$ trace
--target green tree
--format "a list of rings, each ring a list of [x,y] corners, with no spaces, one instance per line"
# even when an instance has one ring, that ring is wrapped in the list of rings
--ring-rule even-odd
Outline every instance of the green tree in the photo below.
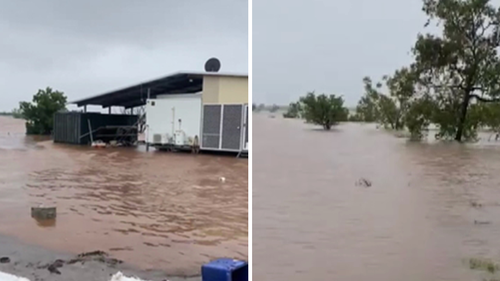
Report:
[[[338,122],[347,121],[349,112],[347,108],[344,107],[344,99],[340,96],[330,95],[328,96],[323,94],[316,96],[314,92],[310,92],[304,97],[300,98],[300,102],[303,106],[303,116],[307,122],[318,125],[320,125],[326,130],[330,130],[332,126],[338,123]]]
[[[479,104],[476,104],[474,108],[478,108],[481,121],[481,126],[486,127],[497,133],[500,133],[500,103],[483,103]]]
[[[373,86],[372,81],[368,76],[363,79],[365,94],[360,100],[356,109],[356,115],[362,120],[366,122],[377,122],[387,128],[397,130],[401,130],[405,128],[405,119],[411,106],[411,101],[415,95],[415,84],[414,86],[415,77],[414,73],[408,68],[402,68],[394,72],[393,76],[384,76],[382,80],[385,82],[388,94],[381,93],[383,84],[380,82]]]
[[[66,110],[65,104],[66,106],[67,99],[63,92],[54,91],[49,87],[43,90],[41,88],[33,97],[32,102],[20,102],[19,113],[23,116],[26,121],[26,133],[29,134],[46,135],[51,134],[53,127],[53,118],[55,113],[59,111]]]
[[[363,122],[377,122],[379,118],[377,108],[377,104],[379,97],[379,93],[376,88],[373,87],[371,79],[369,77],[365,77],[363,80],[365,92],[364,96],[362,96],[356,108],[356,119],[357,119]],[[376,85],[378,88],[382,87],[380,83]]]
[[[348,116],[348,121],[351,122],[365,122],[361,116],[356,113]]]
[[[438,125],[440,130],[438,136],[444,138],[452,138],[458,141],[473,138],[480,123],[480,118],[474,115],[478,112],[470,112],[474,103],[490,103],[500,101],[500,80],[497,76],[500,72],[500,62],[497,52],[500,41],[499,31],[500,23],[500,10],[492,5],[489,0],[423,0],[423,10],[428,17],[427,26],[434,20],[441,29],[441,35],[428,34],[419,35],[413,50],[415,61],[413,67],[418,75],[418,83],[422,85],[433,104],[435,109],[431,117],[432,121]]]
[[[286,118],[301,118],[302,106],[300,103],[301,102],[293,102],[289,104],[289,106],[287,112],[283,114],[283,117]]]
[[[16,108],[12,110],[12,116],[17,119],[22,119],[24,118],[22,114],[19,109]]]
[[[413,100],[409,105],[405,113],[404,120],[404,124],[410,133],[411,139],[416,140],[420,140],[424,135],[424,131],[427,130],[431,122],[430,120],[435,110],[434,104],[431,99],[427,96],[422,96],[421,98]]]

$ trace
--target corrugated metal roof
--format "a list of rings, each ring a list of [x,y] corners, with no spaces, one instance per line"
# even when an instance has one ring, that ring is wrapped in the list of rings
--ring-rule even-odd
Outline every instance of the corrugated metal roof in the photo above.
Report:
[[[183,71],[159,78],[117,90],[108,92],[72,102],[69,103],[78,105],[76,106],[93,105],[101,105],[102,107],[117,106],[123,106],[127,108],[144,105],[146,103],[148,88],[150,89],[150,97],[153,98],[160,94],[196,93],[202,91],[203,79],[204,76],[237,77],[248,78],[248,74],[212,72],[201,72]]]

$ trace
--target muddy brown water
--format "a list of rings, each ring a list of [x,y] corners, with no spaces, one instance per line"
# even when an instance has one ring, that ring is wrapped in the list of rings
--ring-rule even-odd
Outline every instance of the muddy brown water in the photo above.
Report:
[[[146,152],[134,148],[94,149],[87,147],[54,144],[46,138],[37,138],[24,136],[24,121],[0,116],[0,233],[17,237],[24,241],[60,251],[77,253],[102,249],[117,258],[143,269],[159,269],[174,275],[195,275],[200,273],[200,264],[219,257],[248,258],[248,160],[214,155],[195,155],[180,153]],[[55,221],[38,222],[30,217],[30,207],[40,205],[57,207],[58,215]],[[218,177],[226,177],[226,182],[220,182]]]
[[[371,125],[343,124],[326,133],[300,121],[271,118],[266,114],[255,114],[253,118],[253,258],[254,280],[292,281],[315,280],[365,280],[388,281],[405,280],[409,281],[436,280],[481,280],[495,277],[489,273],[471,270],[467,262],[471,258],[489,258],[500,263],[500,142],[481,141],[477,144],[463,145],[452,143],[410,143],[380,130]],[[368,178],[373,185],[367,188],[356,184],[360,177]],[[474,220],[492,222],[489,224],[474,224]],[[482,207],[474,207],[472,202],[478,202]]]

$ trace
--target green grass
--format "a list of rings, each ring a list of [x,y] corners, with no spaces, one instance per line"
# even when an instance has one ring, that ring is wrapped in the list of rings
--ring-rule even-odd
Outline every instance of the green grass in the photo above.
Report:
[[[471,258],[470,260],[469,258],[469,268],[473,270],[480,270],[489,272],[493,274],[494,274],[500,269],[499,265],[494,263],[493,261],[486,259]]]

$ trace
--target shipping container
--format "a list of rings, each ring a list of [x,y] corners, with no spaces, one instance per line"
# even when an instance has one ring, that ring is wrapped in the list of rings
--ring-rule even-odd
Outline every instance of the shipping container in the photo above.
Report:
[[[205,150],[213,150],[233,152],[248,151],[248,104],[203,104],[201,94],[196,94],[184,94],[162,95],[154,99],[147,100],[145,111],[146,117],[146,145],[161,148],[192,149],[194,145]]]
[[[202,98],[201,94],[173,94],[171,95],[163,95],[159,96],[155,99],[151,99],[147,100],[145,111],[146,115],[146,141],[148,145],[159,147],[164,147],[175,146],[181,148],[189,148],[195,143],[195,139],[199,139],[200,131]]]
[[[90,144],[92,140],[101,140],[105,142],[116,140],[127,142],[133,142],[137,140],[137,126],[138,116],[127,114],[106,114],[91,112],[60,112],[55,114],[54,118],[53,139],[55,143],[82,144]]]

